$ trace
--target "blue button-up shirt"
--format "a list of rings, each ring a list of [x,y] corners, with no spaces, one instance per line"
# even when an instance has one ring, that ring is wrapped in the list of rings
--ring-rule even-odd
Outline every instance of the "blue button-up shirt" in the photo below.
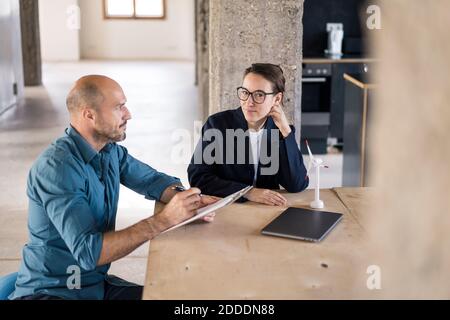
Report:
[[[115,143],[109,143],[99,152],[93,149],[81,135],[73,128],[69,126],[64,136],[58,139],[46,150],[42,153],[32,167],[28,177],[27,194],[29,198],[29,214],[28,218],[29,242],[24,246],[21,266],[18,275],[15,291],[10,295],[10,299],[40,293],[56,296],[67,299],[104,299],[104,283],[110,265],[96,266],[102,249],[103,232],[114,230],[119,196],[119,185],[122,184],[149,199],[159,200],[163,191],[171,185],[181,183],[178,179],[159,172],[129,155],[126,148]],[[81,288],[70,289],[77,285],[74,276],[80,271]]]

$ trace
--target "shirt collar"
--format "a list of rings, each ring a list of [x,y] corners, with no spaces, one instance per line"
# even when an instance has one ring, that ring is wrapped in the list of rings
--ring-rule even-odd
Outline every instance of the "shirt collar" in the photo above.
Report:
[[[70,125],[65,131],[68,136],[74,141],[83,158],[83,160],[87,163],[89,163],[98,153],[78,132],[77,130]]]

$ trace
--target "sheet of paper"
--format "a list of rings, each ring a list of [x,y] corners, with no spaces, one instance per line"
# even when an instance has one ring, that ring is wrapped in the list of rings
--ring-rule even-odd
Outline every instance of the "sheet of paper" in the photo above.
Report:
[[[161,233],[162,234],[187,224],[199,219],[228,205],[234,202],[247,193],[253,186],[248,186],[214,203],[204,207],[197,210],[197,214],[190,218],[166,230]]]

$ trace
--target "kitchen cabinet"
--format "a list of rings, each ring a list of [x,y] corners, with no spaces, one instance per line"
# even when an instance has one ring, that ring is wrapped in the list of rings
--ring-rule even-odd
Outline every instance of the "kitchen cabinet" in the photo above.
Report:
[[[343,77],[344,73],[353,74],[362,74],[368,71],[376,60],[355,55],[345,55],[339,59],[332,59],[324,57],[311,57],[303,59],[302,70],[302,113],[301,140],[307,139],[317,155],[327,153],[327,142],[328,138],[335,138],[338,147],[345,144],[343,131],[344,125],[344,101],[345,81]],[[302,151],[305,155],[308,151],[302,147]]]
[[[345,91],[344,104],[344,126],[343,131],[344,135],[343,160],[343,177],[342,182],[343,186],[358,186],[363,187],[369,185],[368,178],[368,172],[370,164],[370,159],[368,155],[368,147],[370,144],[370,136],[371,114],[373,110],[371,108],[373,96],[377,86],[369,81],[367,74],[343,74]]]

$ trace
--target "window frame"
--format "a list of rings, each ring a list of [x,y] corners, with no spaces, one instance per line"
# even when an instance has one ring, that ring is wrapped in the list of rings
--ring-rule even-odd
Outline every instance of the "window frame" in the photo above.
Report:
[[[163,9],[163,15],[159,17],[145,16],[136,16],[136,0],[133,0],[133,16],[109,16],[107,13],[107,0],[103,0],[103,19],[106,20],[162,20],[166,19],[166,0],[160,0],[162,1]]]

